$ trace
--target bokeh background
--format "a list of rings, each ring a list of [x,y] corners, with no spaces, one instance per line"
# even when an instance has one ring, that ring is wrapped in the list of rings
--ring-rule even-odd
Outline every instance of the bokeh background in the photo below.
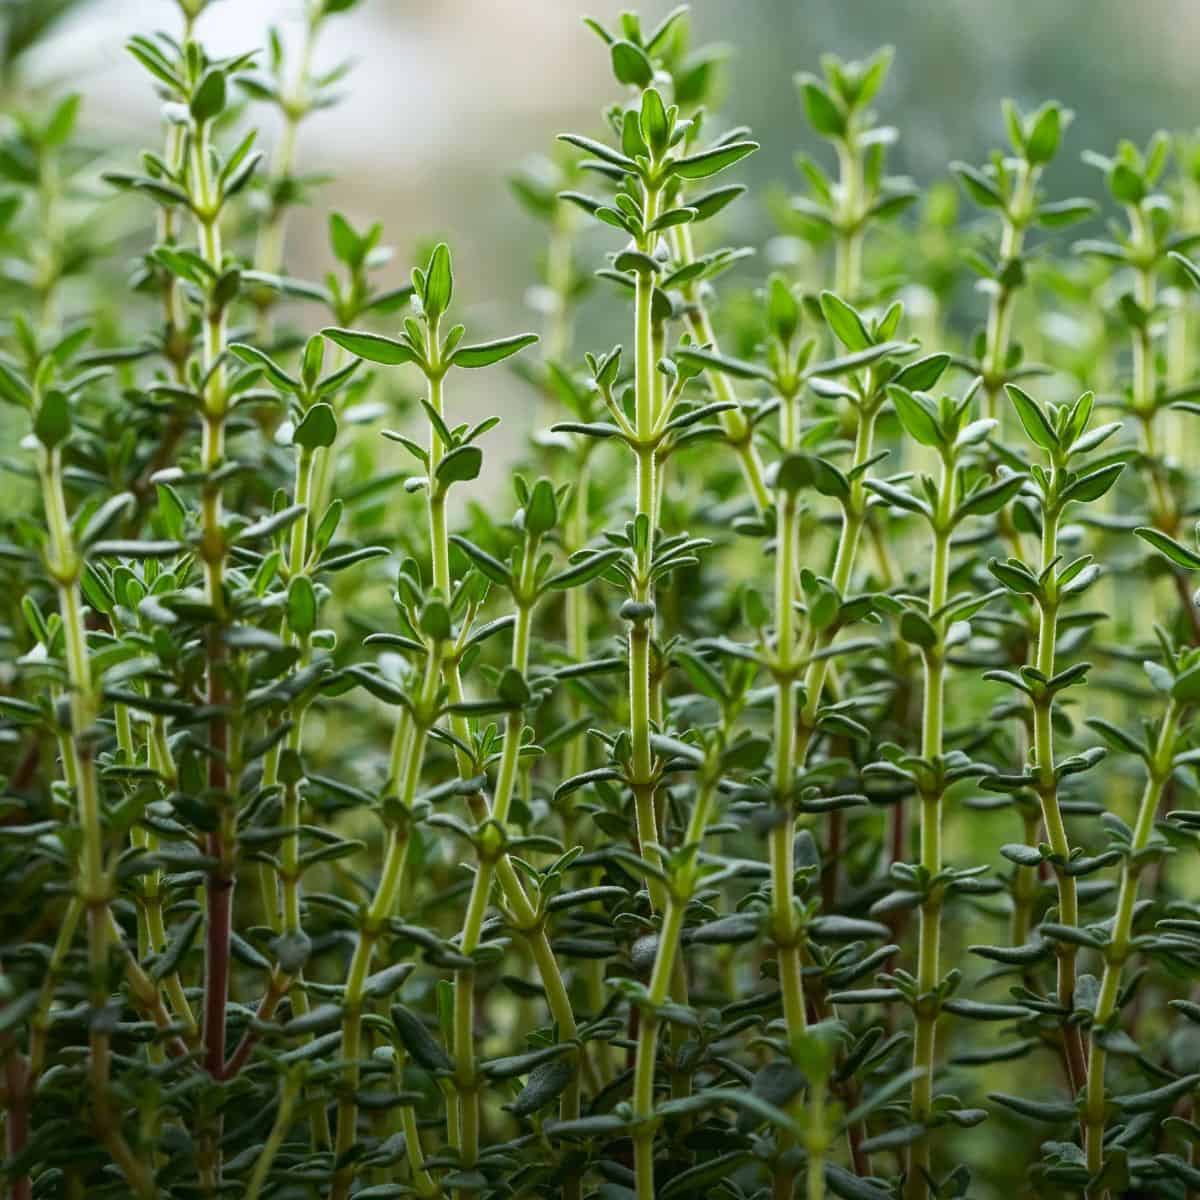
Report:
[[[336,178],[292,224],[287,267],[299,275],[320,272],[328,263],[324,224],[329,207],[360,221],[383,217],[388,241],[396,246],[395,278],[402,280],[418,245],[435,236],[448,238],[457,251],[461,281],[476,323],[507,330],[530,322],[522,310],[544,231],[520,210],[504,180],[524,159],[552,148],[554,134],[565,129],[598,132],[600,108],[614,98],[606,53],[580,17],[613,18],[628,0],[367,0],[347,19],[329,22],[318,49],[318,68],[353,59],[340,104],[303,124],[299,169],[330,172]],[[792,154],[799,148],[814,149],[791,81],[796,70],[815,69],[824,49],[854,57],[887,42],[897,47],[896,63],[878,107],[902,134],[891,164],[923,184],[941,176],[954,157],[979,162],[1002,138],[1000,101],[1008,95],[1026,108],[1054,96],[1076,110],[1067,148],[1047,184],[1052,196],[1097,191],[1095,172],[1079,161],[1082,148],[1109,150],[1122,135],[1141,141],[1160,125],[1179,131],[1200,123],[1195,64],[1200,46],[1200,6],[1190,0],[1004,0],[697,0],[693,5],[694,41],[727,45],[724,84],[728,117],[751,126],[764,148],[739,171],[749,184],[793,185]],[[140,146],[155,126],[155,101],[142,72],[121,48],[129,33],[150,27],[177,28],[176,8],[169,0],[45,0],[45,10],[65,9],[54,30],[5,82],[8,89],[80,90],[85,96],[84,127]],[[295,45],[304,15],[298,0],[222,0],[203,17],[203,36],[217,51],[245,50],[271,22]],[[742,240],[762,246],[773,230],[762,187],[730,213]],[[655,0],[641,6],[647,22],[672,6]],[[597,312],[597,346],[608,338],[603,312]],[[10,3],[0,0],[0,30]]]
[[[558,131],[601,132],[600,111],[615,98],[607,52],[580,20],[586,12],[612,23],[622,0],[364,0],[348,18],[328,21],[317,53],[317,70],[353,59],[340,104],[303,123],[297,170],[329,173],[331,180],[289,224],[287,272],[306,278],[319,276],[330,264],[326,226],[329,211],[341,210],[360,228],[380,218],[397,255],[384,274],[399,284],[428,242],[443,237],[453,244],[462,314],[474,339],[538,325],[529,300],[546,231],[519,206],[507,179],[534,156],[551,151]],[[724,43],[725,118],[751,126],[763,149],[737,169],[752,195],[728,210],[723,235],[778,256],[777,204],[797,183],[791,159],[798,149],[826,155],[804,123],[792,79],[797,70],[814,70],[826,49],[853,58],[890,42],[898,53],[878,110],[901,134],[889,165],[923,185],[946,179],[949,160],[979,162],[1004,138],[1000,101],[1011,96],[1025,111],[1054,96],[1075,110],[1076,118],[1045,185],[1051,198],[1101,193],[1099,174],[1080,160],[1085,147],[1109,152],[1121,136],[1142,142],[1158,127],[1184,132],[1200,124],[1200,96],[1195,65],[1200,55],[1200,2],[1186,0],[694,0],[693,44]],[[0,55],[13,66],[0,79],[0,111],[75,89],[84,95],[82,130],[116,166],[129,167],[134,149],[160,140],[156,100],[144,74],[122,48],[132,31],[179,28],[172,0],[43,0],[44,13],[62,15],[30,55]],[[260,44],[264,27],[275,22],[291,47],[299,41],[303,12],[299,0],[221,0],[204,16],[199,30],[213,53],[232,53]],[[516,456],[535,417],[534,391],[498,370],[461,401],[476,414],[502,412],[505,428],[488,438],[489,471],[498,487],[507,455]],[[600,288],[581,307],[576,325],[578,348],[602,349],[629,335],[610,293]],[[1011,813],[957,821],[950,838],[963,861],[995,860],[994,846],[1013,837]],[[107,214],[115,268],[145,247],[146,204],[115,197]],[[1008,1131],[1006,1142],[991,1124],[976,1136],[993,1163],[1022,1162],[1024,1131]],[[579,262],[597,266],[616,242],[610,229],[582,233]],[[0,39],[11,38],[11,0],[0,0]],[[655,0],[641,6],[647,25],[672,5]],[[1004,1171],[986,1183],[979,1195],[1003,1195]],[[0,415],[0,444],[14,428]],[[762,278],[759,262],[743,278]],[[965,223],[977,215],[964,204]]]

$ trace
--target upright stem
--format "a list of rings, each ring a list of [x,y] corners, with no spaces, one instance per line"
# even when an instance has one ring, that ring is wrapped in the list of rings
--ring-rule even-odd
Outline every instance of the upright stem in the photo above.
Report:
[[[794,902],[795,774],[803,761],[797,735],[796,684],[799,667],[794,589],[796,585],[799,509],[797,493],[781,490],[776,498],[776,537],[774,573],[776,637],[774,672],[776,687],[775,712],[775,791],[777,810],[768,845],[772,882],[772,927],[778,955],[778,972],[786,1025],[791,1041],[803,1034],[807,1026],[802,977],[802,932],[798,927]],[[794,449],[797,437],[795,396],[787,396],[781,400],[781,439],[786,451]]]
[[[829,1132],[826,1126],[826,1110],[828,1083],[824,1075],[817,1075],[811,1082],[808,1104],[809,1116],[805,1139],[808,1152],[805,1200],[825,1200],[825,1155],[829,1145]]]
[[[565,984],[544,929],[505,850],[494,859],[480,861],[472,890],[463,935],[463,945],[477,946],[493,878],[499,885],[535,960],[561,1040],[575,1040],[577,1028]],[[455,1054],[459,1081],[473,1081],[459,1087],[460,1108],[451,1124],[464,1154],[477,1153],[478,1123],[478,1086],[474,1061],[474,971],[463,971],[455,978]],[[448,600],[452,593],[444,491],[428,491],[428,513],[434,585]],[[509,719],[491,817],[502,826],[506,824],[516,778],[523,719],[517,713]],[[532,612],[528,605],[519,606],[511,661],[523,674],[527,671]],[[427,348],[435,367],[428,380],[428,403],[441,416],[444,405],[443,378],[435,359],[439,336],[436,326],[427,332]],[[465,699],[456,653],[445,655],[441,670],[451,704]],[[580,1094],[577,1075],[561,1096],[562,1119],[573,1119],[579,1115]],[[530,544],[521,571],[523,593],[531,595],[536,549]],[[436,467],[446,452],[435,430],[431,429],[429,478],[436,479]],[[450,719],[454,734],[467,746],[472,741],[468,718],[458,714]],[[580,1177],[572,1175],[563,1180],[564,1200],[576,1200],[580,1193]],[[475,765],[460,750],[455,758],[460,777],[471,778]],[[478,816],[489,814],[485,798],[480,794],[467,800]]]
[[[1140,206],[1129,206],[1128,211],[1134,248],[1142,260],[1135,270],[1135,300],[1148,319],[1134,326],[1132,340],[1132,366],[1131,395],[1133,412],[1138,417],[1141,448],[1148,462],[1147,471],[1151,488],[1151,514],[1154,525],[1168,533],[1174,533],[1179,520],[1171,490],[1160,463],[1156,424],[1156,387],[1153,337],[1149,317],[1157,302],[1156,276],[1152,260],[1154,253],[1154,235]]]
[[[796,761],[803,768],[814,732],[831,660],[827,657],[815,657],[813,651],[829,648],[836,634],[832,630],[818,631],[810,629],[805,638],[805,657],[809,658],[803,682],[805,702],[800,718],[800,739]],[[850,584],[867,512],[867,494],[865,490],[865,473],[859,472],[851,484],[850,497],[845,505],[832,573],[832,581],[839,594],[844,596]],[[873,404],[857,408],[857,425],[851,471],[862,466],[871,457],[878,406]],[[835,895],[838,884],[839,864],[836,856],[832,856],[827,868],[830,873],[826,886]],[[841,814],[834,812],[829,817],[830,833],[829,842],[833,841],[832,833]],[[794,569],[791,577],[794,590],[796,577]],[[868,394],[872,385],[868,376]]]
[[[660,1020],[657,1011],[670,996],[673,975],[679,960],[680,941],[686,911],[697,877],[694,858],[672,881],[658,938],[646,1005],[640,1011],[633,1088],[635,1175],[638,1200],[654,1200],[653,1148],[655,1131],[654,1114],[654,1090]],[[700,784],[681,849],[700,845],[710,821],[716,792],[716,778],[706,772]]]
[[[353,1095],[358,1088],[362,1055],[361,1037],[365,987],[376,945],[397,904],[403,885],[409,846],[409,820],[406,814],[411,812],[419,783],[429,729],[432,725],[441,667],[441,644],[428,648],[419,695],[411,713],[405,711],[398,721],[393,746],[392,795],[399,801],[403,814],[390,825],[379,883],[364,917],[349,969],[344,994],[341,1057],[345,1063],[342,1091],[338,1100],[335,1156],[342,1161],[355,1143],[358,1108]],[[334,1177],[331,1200],[347,1200],[354,1177],[354,1168],[352,1164],[341,1166]]]
[[[1164,787],[1169,779],[1180,712],[1176,702],[1170,699],[1163,716],[1153,754],[1147,765],[1147,777],[1139,805],[1128,851],[1123,864],[1118,898],[1108,943],[1104,951],[1105,966],[1094,1010],[1088,1057],[1085,1108],[1085,1150],[1089,1176],[1095,1178],[1103,1168],[1103,1140],[1106,1118],[1105,1068],[1107,1055],[1100,1038],[1116,1011],[1124,964],[1132,954],[1131,937],[1142,864],[1139,857],[1151,838]]]
[[[479,1154],[480,1082],[478,1078],[474,1047],[474,1013],[475,973],[472,967],[456,973],[454,1033],[455,1080],[459,1101],[459,1153],[464,1168],[475,1167]],[[502,828],[506,827],[516,780],[524,718],[522,711],[514,711],[507,716],[498,776],[490,818]],[[481,851],[464,922],[460,947],[462,954],[469,957],[478,949],[496,867],[496,856]],[[523,675],[527,672],[532,614],[532,606],[519,600],[512,652],[512,665]],[[536,539],[530,537],[527,541],[518,588],[523,595],[530,582],[536,553]]]
[[[636,516],[646,524],[645,542],[637,554],[632,600],[643,610],[631,620],[628,638],[630,670],[629,689],[632,788],[641,856],[654,868],[659,867],[659,857],[653,846],[658,841],[654,794],[654,761],[650,743],[652,722],[652,678],[651,645],[654,623],[652,608],[656,597],[650,575],[656,530],[656,458],[653,445],[656,411],[654,336],[652,317],[653,276],[645,270],[636,275],[634,327],[635,362]],[[647,187],[644,200],[645,220],[648,226],[658,214],[661,194]],[[661,911],[665,901],[665,891],[658,879],[648,875],[647,884],[653,907]]]
[[[999,280],[991,294],[985,334],[985,346],[982,370],[986,417],[999,420],[1002,413],[1000,402],[1007,373],[1007,364],[1016,287],[1005,278]],[[999,248],[999,264],[1001,271],[1020,257],[1024,244],[1025,231],[1035,192],[1037,171],[1022,160],[1016,168],[1016,178],[1009,211],[1005,213]]]
[[[852,304],[861,285],[863,232],[862,191],[862,158],[860,148],[852,131],[845,138],[837,143],[840,177],[839,228],[835,253],[835,291],[843,299]]]
[[[566,650],[573,662],[581,663],[587,660],[589,651],[588,596],[586,588],[574,588],[567,591],[565,599]],[[566,531],[568,550],[574,552],[584,547],[588,540],[588,507],[590,479],[590,460],[585,454],[578,460],[571,504]],[[569,778],[585,770],[587,744],[585,738],[576,735],[565,748],[563,772]],[[582,714],[582,705],[573,695],[569,701],[572,719],[578,719]]]
[[[221,1077],[225,1063],[226,1015],[229,988],[232,903],[235,880],[233,825],[227,768],[228,732],[221,625],[225,617],[224,576],[226,548],[223,531],[221,483],[212,476],[224,462],[227,403],[226,371],[221,360],[226,343],[225,305],[206,302],[203,317],[203,366],[208,378],[203,400],[201,465],[204,476],[201,493],[202,523],[200,556],[204,564],[207,599],[216,617],[208,635],[208,701],[213,713],[209,720],[208,784],[220,807],[218,828],[207,835],[206,851],[216,864],[208,875],[203,1028],[206,1068],[213,1077]],[[191,148],[191,168],[201,255],[216,274],[222,269],[222,254],[219,206],[209,153],[210,123],[205,121],[194,127]]]
[[[271,167],[270,186],[272,190],[288,181],[294,171],[299,124],[309,110],[308,88],[316,42],[323,14],[322,5],[310,2],[298,67],[289,92],[282,100],[283,128]],[[277,273],[283,264],[287,223],[291,205],[273,200],[265,221],[259,230],[254,259],[255,269],[268,274]],[[268,344],[272,336],[270,303],[262,303],[259,308],[258,335],[261,343]]]
[[[763,514],[770,506],[770,496],[761,459],[753,442],[753,430],[741,408],[734,385],[729,377],[721,372],[709,371],[708,378],[717,400],[739,406],[721,413],[719,418],[729,441],[737,453],[743,476],[758,511]],[[697,344],[710,347],[719,353],[719,345],[705,301],[695,284],[685,284],[682,290],[686,306],[686,318],[689,329]],[[675,257],[682,265],[694,261],[695,253],[690,226],[685,224],[670,229],[669,236]]]
[[[851,484],[850,496],[845,506],[832,572],[832,583],[843,596],[849,586],[866,517],[867,501],[864,476],[860,471]],[[813,651],[826,648],[832,641],[834,634],[809,630],[806,639],[806,655],[810,659],[804,677],[805,709],[801,716],[802,742],[801,763],[812,731],[829,668],[830,659],[812,657]],[[851,472],[860,467],[871,458],[878,405],[859,408]]]
[[[282,1086],[276,1117],[267,1140],[260,1152],[247,1186],[244,1200],[258,1200],[269,1172],[288,1132],[299,1088],[297,1082],[289,1076]]]
[[[938,635],[935,644],[924,651],[924,693],[921,756],[938,772],[943,753],[944,721],[945,621],[933,615],[947,603],[951,515],[955,482],[954,462],[949,455],[943,455],[937,510],[933,526],[933,548],[927,611]],[[933,1112],[933,1081],[937,1049],[937,1025],[941,1005],[936,993],[940,980],[940,928],[943,900],[942,885],[931,883],[920,908],[913,1064],[920,1073],[912,1085],[911,1120],[919,1125],[928,1122]],[[940,787],[920,793],[920,863],[931,881],[942,871],[942,792]],[[927,1129],[910,1145],[905,1200],[927,1200],[930,1145]]]
[[[1073,927],[1078,924],[1078,904],[1075,880],[1062,869],[1070,860],[1070,841],[1060,809],[1054,765],[1052,717],[1052,697],[1034,703],[1034,756],[1037,774],[1037,790],[1048,841],[1060,862],[1055,866],[1059,901],[1059,922]],[[1048,679],[1055,673],[1056,632],[1058,601],[1052,577],[1048,573],[1045,598],[1041,610],[1036,658],[1036,668]],[[1059,1004],[1070,1014],[1074,1006],[1077,947],[1073,943],[1059,942],[1057,946],[1057,996]],[[1083,1086],[1086,1069],[1078,1026],[1064,1018],[1063,1027],[1064,1054],[1070,1085],[1075,1092]],[[1046,573],[1057,555],[1057,533],[1061,514],[1057,508],[1043,509],[1041,570]]]
[[[93,1012],[100,1015],[108,1001],[108,965],[111,880],[106,869],[101,794],[94,756],[97,704],[87,647],[83,601],[79,581],[83,563],[73,539],[66,505],[61,448],[39,448],[38,463],[48,526],[47,566],[56,588],[63,631],[70,705],[71,735],[66,747],[70,758],[70,777],[74,781],[80,836],[78,895],[86,916],[88,935],[89,997]],[[139,1198],[157,1196],[157,1189],[148,1167],[132,1151],[124,1138],[110,1094],[111,1040],[104,1020],[91,1021],[89,1073],[96,1131]]]

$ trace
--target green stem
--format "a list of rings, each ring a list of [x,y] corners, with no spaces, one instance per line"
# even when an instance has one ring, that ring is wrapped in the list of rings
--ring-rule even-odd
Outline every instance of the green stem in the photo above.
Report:
[[[924,651],[924,691],[921,756],[937,769],[943,754],[944,724],[945,621],[933,615],[947,603],[951,520],[955,475],[953,458],[943,455],[938,502],[933,524],[934,535],[927,612],[937,631],[936,643]],[[933,1112],[933,1084],[937,1050],[937,1028],[940,1006],[936,993],[940,980],[940,941],[943,898],[941,884],[932,884],[920,906],[913,1059],[913,1068],[921,1072],[912,1085],[911,1118],[914,1123],[927,1124]],[[942,819],[943,795],[940,789],[920,795],[920,864],[931,880],[942,871]],[[927,1174],[931,1165],[929,1136],[927,1130],[910,1145],[905,1200],[925,1200],[929,1194]]]
[[[108,961],[111,882],[106,871],[101,796],[94,755],[92,729],[98,712],[87,648],[83,601],[79,581],[82,562],[73,540],[66,504],[60,448],[39,448],[39,465],[48,529],[47,565],[58,595],[70,698],[71,736],[67,746],[74,780],[81,837],[78,894],[88,924],[89,1000],[96,1014],[105,1008],[108,998]],[[154,1196],[158,1192],[147,1166],[134,1155],[124,1138],[110,1098],[111,1040],[103,1022],[96,1022],[90,1034],[90,1075],[97,1133],[122,1170],[129,1185],[140,1198]]]
[[[840,197],[839,228],[835,251],[835,290],[840,297],[852,304],[861,286],[863,237],[862,186],[862,154],[856,138],[851,134],[836,144],[840,170]]]
[[[226,1024],[231,960],[230,953],[236,845],[230,843],[226,759],[228,736],[224,674],[224,649],[219,627],[213,626],[208,635],[208,702],[214,713],[209,722],[210,753],[207,784],[222,806],[218,829],[207,835],[206,851],[216,864],[208,875],[205,938],[205,982],[203,1022],[206,1070],[216,1079],[224,1072]],[[206,301],[203,316],[203,367],[208,376],[203,398],[201,468],[205,478],[201,490],[201,558],[205,568],[206,596],[220,624],[225,618],[224,575],[226,550],[223,527],[221,484],[213,476],[224,460],[226,418],[228,402],[225,367],[221,361],[226,341],[225,306]],[[211,169],[210,122],[204,121],[195,126],[191,142],[191,174],[201,255],[215,274],[222,268],[220,205]],[[219,1184],[219,1150],[211,1144],[204,1153],[214,1165],[215,1182]],[[218,1131],[208,1130],[203,1137],[207,1143],[220,1138]]]
[[[1070,840],[1061,811],[1054,768],[1052,698],[1034,704],[1034,756],[1037,773],[1037,790],[1048,842],[1063,865],[1070,861]],[[1047,679],[1055,673],[1058,602],[1052,578],[1047,576],[1047,594],[1041,608],[1035,666]],[[1072,944],[1059,942],[1057,948],[1057,996],[1059,1004],[1070,1013],[1074,1005],[1077,948]],[[1065,1061],[1072,1091],[1078,1091],[1084,1084],[1086,1071],[1078,1027],[1064,1019],[1063,1032]],[[1061,865],[1056,867],[1060,923],[1073,927],[1078,924],[1078,903],[1075,879],[1064,872]],[[1041,570],[1046,573],[1056,557],[1060,512],[1056,507],[1043,510]]]
[[[717,371],[709,371],[708,379],[717,401],[738,405],[720,414],[719,419],[731,444],[737,453],[741,470],[757,510],[763,514],[770,506],[770,493],[766,485],[763,465],[753,441],[753,430],[741,407],[734,385],[729,376]],[[707,306],[695,284],[688,284],[682,290],[686,306],[686,319],[690,332],[698,345],[710,347],[719,354],[720,348]],[[695,254],[690,226],[685,224],[671,229],[668,233],[674,256],[681,265],[695,261]]]
[[[826,1125],[827,1080],[823,1075],[817,1075],[811,1082],[809,1101],[809,1120],[805,1138],[807,1145],[807,1182],[805,1200],[825,1200],[825,1175],[824,1170],[825,1156],[829,1143],[829,1132]]]
[[[850,495],[845,505],[832,573],[832,582],[840,594],[844,595],[850,583],[867,511],[867,498],[864,474],[860,471],[852,482]],[[805,707],[801,717],[802,728],[810,733],[818,711],[831,660],[827,657],[812,658],[813,651],[827,648],[833,640],[833,634],[809,630],[806,640],[806,656],[810,659],[804,678]],[[873,448],[878,405],[859,410],[851,469],[853,473],[870,459]]]
[[[1148,461],[1147,473],[1150,481],[1153,523],[1166,532],[1173,533],[1178,522],[1173,496],[1160,464],[1156,430],[1156,388],[1153,338],[1149,317],[1157,302],[1156,278],[1152,258],[1156,251],[1154,234],[1142,208],[1136,205],[1128,207],[1133,247],[1141,260],[1135,271],[1135,300],[1148,318],[1133,328],[1132,354],[1131,408],[1139,420],[1142,451]]]
[[[804,1034],[807,1026],[802,977],[801,936],[794,903],[794,846],[795,832],[794,783],[798,760],[795,681],[798,668],[793,593],[797,539],[798,503],[794,493],[781,493],[776,502],[777,520],[775,577],[776,631],[775,788],[778,811],[769,839],[769,856],[772,879],[772,929],[777,948],[779,981],[789,1040]]]
[[[982,367],[986,416],[1000,421],[1002,412],[1000,402],[1007,373],[1007,359],[1011,335],[1012,315],[1016,294],[1016,286],[1006,281],[1007,276],[997,283],[991,295],[985,333],[985,346]],[[1037,171],[1023,160],[1016,168],[1016,180],[1009,209],[1005,212],[999,249],[999,264],[1002,271],[1022,255],[1026,227],[1036,188]]]
[[[1176,701],[1170,700],[1163,715],[1154,751],[1147,765],[1147,776],[1122,872],[1118,899],[1107,946],[1104,951],[1105,966],[1094,1011],[1088,1057],[1085,1111],[1085,1148],[1089,1177],[1096,1178],[1103,1166],[1103,1140],[1106,1118],[1105,1070],[1106,1052],[1099,1038],[1116,1012],[1124,964],[1132,953],[1131,938],[1141,870],[1140,856],[1150,840],[1164,787],[1169,779],[1180,713]]]
[[[474,1048],[474,1008],[475,972],[472,968],[457,972],[455,979],[455,1036],[456,1084],[459,1100],[459,1152],[463,1167],[472,1168],[479,1158],[479,1087]],[[517,711],[507,716],[491,818],[502,830],[506,828],[514,791],[524,722],[523,712]],[[496,857],[481,852],[469,900],[461,938],[461,953],[469,957],[478,949],[489,897],[496,870]],[[512,664],[523,676],[528,668],[532,607],[526,603],[519,603],[512,652]],[[528,538],[518,589],[522,591],[529,583],[536,552],[536,539]]]
[[[345,989],[341,1057],[346,1062],[342,1093],[337,1106],[336,1156],[341,1160],[353,1147],[356,1135],[357,1105],[353,1097],[359,1083],[364,989],[376,944],[397,903],[403,884],[409,846],[408,816],[402,816],[390,826],[379,884],[365,915],[348,973]],[[441,664],[441,646],[434,646],[427,655],[420,696],[411,715],[406,712],[398,722],[392,761],[400,767],[391,780],[395,795],[406,814],[412,810],[421,773],[429,728],[432,724]],[[354,1175],[353,1164],[341,1167],[335,1175],[331,1200],[347,1200]]]
[[[639,548],[632,599],[636,604],[653,606],[655,595],[650,573],[656,530],[656,466],[655,445],[656,405],[654,335],[652,312],[654,285],[652,273],[640,270],[636,276],[634,321],[636,466],[637,518],[646,522],[645,544]],[[661,860],[652,846],[657,842],[654,796],[654,761],[650,743],[652,724],[652,679],[651,646],[654,619],[642,614],[629,623],[629,696],[631,751],[630,767],[640,854],[656,870]],[[644,200],[645,220],[648,226],[658,214],[662,194],[647,187]],[[660,912],[665,902],[665,892],[660,881],[651,876],[646,880],[653,907]]]
[[[259,1154],[245,1192],[245,1200],[258,1200],[269,1172],[288,1132],[299,1087],[297,1081],[289,1075],[282,1087],[277,1114],[270,1133]]]
[[[656,1010],[664,1004],[671,993],[673,976],[679,961],[681,937],[686,910],[698,878],[694,856],[679,872],[668,895],[648,990],[647,1005],[640,1010],[633,1089],[635,1172],[638,1200],[653,1200],[654,1087],[660,1022]],[[711,819],[716,792],[716,777],[706,773],[700,784],[681,849],[700,846]]]
[[[562,975],[544,929],[505,851],[493,862],[480,861],[465,919],[477,944],[493,874],[533,954],[561,1040],[575,1040],[577,1029]],[[474,972],[460,972],[455,979],[455,1056],[461,1078],[474,1078]],[[431,490],[427,497],[434,585],[448,600],[452,593],[444,492]],[[520,729],[506,731],[505,750],[510,759],[507,769],[502,761],[496,796],[508,795],[498,813],[494,808],[490,815],[502,825],[506,822],[519,758]],[[527,606],[520,613],[514,638],[513,661],[524,674],[527,668],[532,614]],[[456,654],[444,655],[441,672],[451,704],[461,703],[465,697]],[[560,1098],[562,1119],[578,1117],[580,1098],[577,1077]],[[435,369],[428,379],[428,401],[436,413],[443,415],[444,397],[441,372]],[[451,716],[453,734],[465,745],[472,743],[470,724],[464,715]],[[435,430],[430,431],[430,478],[435,478],[436,465],[446,453]],[[448,1113],[452,1145],[462,1137],[460,1111],[451,1103]],[[456,766],[461,779],[473,777],[475,765],[462,750],[456,752]],[[535,552],[529,549],[522,572],[526,592],[531,593]],[[564,1179],[564,1200],[577,1200],[581,1190],[578,1176]],[[432,357],[437,352],[437,329],[427,331],[427,348]],[[483,796],[469,797],[483,814],[488,811]]]

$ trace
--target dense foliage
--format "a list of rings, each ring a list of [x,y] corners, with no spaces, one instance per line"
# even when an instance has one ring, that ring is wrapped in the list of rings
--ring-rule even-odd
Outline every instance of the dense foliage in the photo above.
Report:
[[[14,1197],[634,1197],[1188,1197],[1200,1194],[1200,897],[1195,888],[1200,619],[1192,593],[1196,303],[1200,155],[1186,138],[1092,156],[1112,218],[1104,239],[1059,234],[1103,206],[1055,196],[1043,176],[1060,151],[1070,112],[1006,108],[1008,144],[980,166],[951,165],[971,216],[943,181],[923,193],[885,168],[895,130],[876,121],[890,53],[796,77],[800,108],[827,149],[797,159],[803,194],[781,205],[766,280],[718,235],[744,188],[726,180],[757,143],[711,111],[720,55],[689,47],[687,13],[594,26],[620,94],[600,125],[514,176],[515,196],[546,229],[538,297],[545,337],[455,324],[455,264],[445,243],[423,248],[408,285],[389,288],[382,229],[329,214],[330,274],[315,283],[287,273],[289,211],[321,195],[297,159],[297,130],[344,80],[312,65],[326,22],[353,19],[354,0],[307,0],[305,45],[212,59],[196,33],[208,0],[177,0],[182,29],[128,42],[162,101],[162,144],[137,156],[76,138],[77,97],[12,113],[0,145],[3,320],[0,393],[14,438],[2,525],[0,1046],[7,1188]],[[548,426],[528,441],[508,492],[483,465],[495,418],[459,420],[507,359]],[[591,347],[576,306],[591,288],[628,322],[623,346]],[[6,68],[67,5],[17,5]],[[155,220],[138,245],[113,251],[104,217],[115,203]],[[264,155],[252,124],[259,107],[277,108],[283,135]]]

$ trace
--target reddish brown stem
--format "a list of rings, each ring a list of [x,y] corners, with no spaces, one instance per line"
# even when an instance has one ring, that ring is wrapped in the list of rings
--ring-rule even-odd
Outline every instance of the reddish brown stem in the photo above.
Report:
[[[227,764],[228,730],[224,707],[226,699],[220,663],[221,647],[218,634],[210,639],[209,703],[215,711],[209,723],[210,749],[208,780],[210,791],[220,807],[220,821],[217,830],[207,835],[206,851],[216,862],[208,878],[207,891],[206,956],[203,1025],[206,1069],[216,1079],[224,1073],[226,1054],[226,1014],[229,988],[233,890],[235,881],[228,858],[232,848],[226,846],[223,830],[228,780]]]
[[[890,835],[889,842],[891,864],[905,862],[907,857],[908,833],[906,805],[904,797],[898,797],[891,807],[889,815]]]
[[[219,867],[211,876],[208,884],[207,911],[204,1029],[205,1067],[215,1079],[223,1075],[226,1053],[226,1013],[230,967],[230,952],[233,879],[221,874]],[[208,853],[219,860],[223,857],[223,840],[219,834],[210,834],[208,840]]]
[[[266,992],[256,1011],[256,1020],[261,1021],[270,1020],[291,984],[291,977],[276,969]],[[259,1036],[252,1027],[248,1027],[242,1036],[232,1055],[221,1072],[221,1078],[226,1079],[235,1077],[244,1066],[258,1040]]]
[[[822,905],[825,912],[835,912],[840,876],[840,867],[844,830],[844,814],[839,808],[828,813],[827,832],[827,847],[825,868],[822,880]]]
[[[1173,577],[1179,597],[1181,606],[1187,618],[1191,632],[1191,639],[1193,644],[1200,645],[1200,611],[1195,604],[1186,576],[1178,572],[1174,572]]]
[[[26,1149],[29,1133],[29,1118],[28,1069],[23,1057],[15,1046],[8,1055],[5,1064],[5,1081],[7,1096],[7,1106],[5,1126],[6,1156],[11,1162]],[[11,1191],[12,1200],[32,1200],[32,1186],[30,1177],[23,1173],[12,1180]]]

